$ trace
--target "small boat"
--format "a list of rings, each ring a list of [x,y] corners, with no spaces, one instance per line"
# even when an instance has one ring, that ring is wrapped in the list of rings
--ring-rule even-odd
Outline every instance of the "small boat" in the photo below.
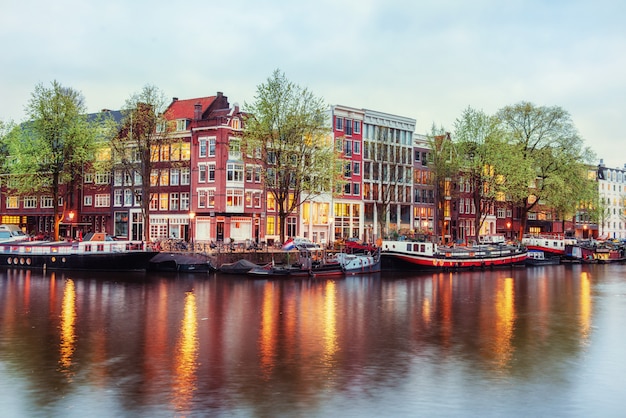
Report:
[[[104,233],[91,233],[86,235],[83,241],[67,242],[63,241],[57,242],[48,241],[18,242],[0,243],[0,265],[15,268],[33,268],[75,270],[121,270],[125,271],[136,270],[146,270],[150,261],[158,252],[141,241],[118,241]]]
[[[569,244],[566,245],[564,254],[562,257],[562,261],[566,263],[585,263],[589,264],[594,263],[598,263],[594,256],[595,250],[595,246],[585,241],[581,241],[581,242]]]
[[[238,275],[244,275],[254,268],[260,267],[258,265],[246,259],[241,259],[237,261],[232,263],[225,263],[221,265],[218,269],[219,273]]]
[[[276,265],[271,262],[263,266],[258,266],[247,272],[248,275],[263,279],[272,278],[281,278],[308,277],[310,273],[298,264],[294,265]]]
[[[532,250],[527,252],[527,258],[524,263],[529,266],[535,266],[556,265],[561,263],[561,257],[556,255],[546,256],[543,251]]]
[[[576,240],[572,238],[567,238],[561,235],[527,235],[522,238],[522,244],[526,247],[528,251],[542,251],[547,254],[561,256],[565,254],[566,245],[576,243]]]
[[[342,266],[346,274],[349,275],[363,274],[381,272],[381,267],[380,252],[377,248],[373,253],[356,253],[352,254],[346,253],[339,253],[335,256],[337,260]]]
[[[208,256],[203,254],[193,253],[179,253],[161,252],[153,257],[149,262],[148,270],[157,271],[199,272],[213,272],[217,269],[212,265]]]
[[[384,267],[392,269],[425,270],[439,270],[443,271],[473,269],[478,269],[524,265],[527,258],[527,251],[525,247],[518,245],[477,245],[465,247],[454,247],[442,246],[429,242],[419,242],[404,240],[397,241],[382,241],[381,258]]]

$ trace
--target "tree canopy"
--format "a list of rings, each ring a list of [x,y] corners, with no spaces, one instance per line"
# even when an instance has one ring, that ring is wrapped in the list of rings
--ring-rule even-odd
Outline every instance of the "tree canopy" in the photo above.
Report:
[[[88,120],[84,99],[81,93],[71,88],[63,86],[58,81],[52,81],[50,88],[38,83],[26,107],[28,122],[22,124],[12,131],[6,136],[4,145],[9,156],[6,161],[5,169],[11,176],[10,191],[23,196],[31,194],[47,195],[51,197],[54,214],[54,238],[59,239],[59,224],[63,218],[63,212],[72,208],[74,204],[73,185],[81,182],[83,165],[93,159],[96,138],[99,131],[97,124]],[[59,210],[58,201],[63,201],[63,211]]]
[[[573,213],[581,201],[589,197],[594,187],[586,175],[588,167],[596,158],[589,148],[584,146],[584,142],[575,127],[568,112],[557,106],[550,107],[538,106],[528,102],[520,103],[502,108],[495,116],[507,144],[513,147],[513,155],[515,164],[509,165],[509,170],[516,170],[506,176],[516,183],[507,187],[508,196],[521,210],[522,224],[520,234],[524,232],[527,215],[539,202],[552,208],[563,215]]]
[[[312,92],[291,82],[278,69],[265,82],[257,87],[255,102],[244,105],[245,113],[242,147],[250,158],[259,163],[267,192],[271,194],[276,203],[278,214],[280,239],[284,242],[286,220],[303,202],[324,193],[329,193],[336,185],[341,168],[330,132],[327,107],[321,98],[316,97]]]

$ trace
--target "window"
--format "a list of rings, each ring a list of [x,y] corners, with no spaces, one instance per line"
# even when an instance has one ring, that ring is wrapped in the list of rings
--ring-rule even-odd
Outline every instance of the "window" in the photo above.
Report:
[[[187,130],[187,128],[189,120],[187,119],[180,119],[176,121],[176,130],[179,131],[183,131]]]
[[[227,181],[242,182],[244,181],[244,168],[243,164],[235,163],[227,163]]]
[[[123,202],[122,195],[122,191],[121,189],[118,189],[114,190],[114,206],[122,206]]]
[[[361,142],[359,141],[354,141],[353,144],[353,150],[354,154],[360,154],[361,152]]]
[[[215,191],[214,189],[211,189],[207,190],[207,207],[212,208],[216,207],[215,206]]]
[[[345,156],[352,156],[352,141],[348,140],[344,141],[344,149],[343,151]]]
[[[190,206],[190,203],[189,192],[182,192],[184,193],[180,193],[180,209],[184,211],[189,210]]]
[[[16,196],[9,196],[6,200],[6,205],[7,209],[18,209],[19,207],[19,198]]]
[[[167,186],[169,183],[169,171],[166,169],[160,171],[160,178],[159,182],[160,186]]]
[[[95,174],[95,183],[98,184],[110,184],[111,180],[111,174],[107,172],[103,173],[104,172],[99,172]]]
[[[208,156],[213,157],[216,155],[216,138],[209,138],[208,149]]]
[[[171,193],[170,196],[170,210],[179,210],[179,194],[177,193]]]
[[[87,195],[85,196],[84,197],[84,206],[92,206],[92,202],[93,198],[91,195]]]
[[[53,206],[53,198],[49,196],[42,196],[41,199],[40,207],[43,208],[52,208]]]
[[[352,120],[350,119],[346,119],[345,122],[345,134],[348,135],[352,135],[353,131],[352,126],[353,128]]]
[[[198,174],[198,182],[202,183],[206,182],[207,176],[207,166],[204,164],[200,164],[198,168],[199,169]]]
[[[187,167],[181,169],[181,180],[180,184],[183,185],[189,185],[190,183],[190,169]]]
[[[84,176],[84,183],[93,183],[94,179],[94,177],[93,173],[85,173]]]
[[[168,144],[162,144],[160,148],[160,160],[163,161],[169,161],[170,159],[170,149]]]
[[[243,208],[243,190],[239,189],[227,189],[226,194],[226,206],[231,208],[235,208],[239,207]]]
[[[361,132],[361,122],[359,121],[354,121],[354,133],[357,134]]]
[[[181,143],[179,142],[177,143],[172,143],[171,146],[171,151],[170,160],[173,161],[179,161],[181,158]]]
[[[359,196],[360,194],[360,184],[358,183],[353,183],[353,187],[352,194],[356,196]]]
[[[171,170],[170,168],[170,185],[175,186],[179,185],[180,179],[180,169],[176,168],[172,168]]]
[[[341,131],[343,130],[343,118],[337,117],[336,116],[336,121],[335,128],[336,130]]]
[[[180,159],[184,161],[189,161],[191,152],[190,151],[190,143],[186,142],[181,144],[180,149]]]
[[[28,196],[23,198],[23,207],[26,208],[36,208],[37,206],[37,198],[34,196]]]
[[[239,139],[235,138],[230,138],[229,141],[229,159],[234,160],[240,160],[241,158],[241,142]]]
[[[124,192],[124,206],[131,206],[134,204],[133,193],[131,189],[125,189]]]
[[[202,189],[199,189],[198,192],[198,208],[206,208],[207,202],[206,190]]]
[[[208,169],[208,181],[210,182],[214,182],[215,180],[215,167],[216,167],[215,163],[211,163],[207,165]]]
[[[95,207],[109,207],[110,205],[110,194],[96,194],[95,197]]]
[[[199,154],[198,154],[200,158],[203,158],[207,156],[207,138],[200,138],[199,141]]]
[[[360,175],[360,162],[353,162],[353,174],[356,175]]]
[[[159,210],[168,210],[169,197],[168,193],[160,193],[159,196]]]

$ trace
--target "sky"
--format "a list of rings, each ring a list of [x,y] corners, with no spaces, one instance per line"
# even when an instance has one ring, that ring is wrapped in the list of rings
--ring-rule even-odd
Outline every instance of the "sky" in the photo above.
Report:
[[[319,0],[315,1],[283,0],[198,1],[90,0],[0,0],[0,121],[20,122],[26,119],[24,110],[37,84],[49,85],[55,80],[82,93],[89,112],[122,108],[126,100],[147,85],[157,86],[166,96],[187,99],[209,96],[221,92],[243,108],[255,101],[257,90],[278,69],[291,81],[331,104],[373,110],[416,119],[416,133],[427,134],[433,125],[454,133],[454,123],[468,107],[493,114],[505,106],[527,101],[539,106],[558,106],[568,111],[585,144],[609,167],[623,167],[626,163],[626,22],[626,2],[622,0],[430,0]]]

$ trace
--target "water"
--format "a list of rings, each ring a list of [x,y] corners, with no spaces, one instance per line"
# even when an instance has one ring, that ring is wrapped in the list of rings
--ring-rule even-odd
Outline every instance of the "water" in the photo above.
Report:
[[[626,338],[623,332],[626,315],[626,265],[564,265],[496,271],[430,274],[382,274],[327,280],[252,280],[245,277],[140,273],[43,273],[39,271],[0,270],[0,417],[168,417],[172,416],[263,417],[395,417],[504,416],[623,417],[626,403]]]

